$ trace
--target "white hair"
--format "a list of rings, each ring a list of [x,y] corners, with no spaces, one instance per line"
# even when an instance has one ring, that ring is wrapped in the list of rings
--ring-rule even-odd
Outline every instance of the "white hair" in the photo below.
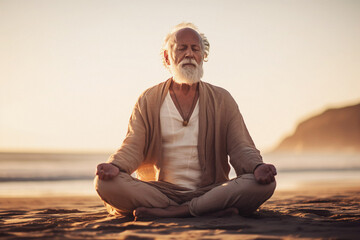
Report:
[[[200,43],[204,58],[205,63],[208,59],[210,45],[209,42],[206,37],[203,33],[199,32],[198,28],[192,23],[186,23],[184,22],[177,25],[168,33],[164,39],[161,51],[161,55],[163,63],[166,68],[169,68],[164,56],[164,51],[168,51],[170,55],[173,42],[169,41],[171,40],[173,35],[180,30],[186,28],[190,28],[196,31],[199,35],[201,39]]]
[[[189,59],[185,58],[178,64],[171,64],[167,67],[173,76],[173,80],[178,83],[182,83],[191,84],[198,82],[199,82],[203,75],[203,64],[202,60],[199,65],[195,59]],[[182,67],[184,66],[182,65],[187,63],[191,63],[196,66],[194,67],[196,68],[190,67]]]

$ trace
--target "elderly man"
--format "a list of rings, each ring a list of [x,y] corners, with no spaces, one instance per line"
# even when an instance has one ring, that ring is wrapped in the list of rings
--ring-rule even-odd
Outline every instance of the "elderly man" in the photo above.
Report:
[[[194,25],[188,23],[176,26],[165,39],[163,47],[163,61],[173,77],[147,90],[139,97],[131,116],[126,137],[119,150],[111,156],[107,163],[98,164],[95,180],[95,187],[110,214],[117,215],[132,214],[136,217],[181,217],[206,215],[223,216],[235,214],[248,215],[254,211],[274,193],[276,169],[273,165],[263,163],[262,158],[251,139],[237,105],[232,97],[226,90],[201,81],[203,73],[202,62],[208,58],[209,44],[204,34],[200,33]],[[237,174],[236,178],[229,180],[230,167],[228,157]],[[137,178],[130,176],[135,170]]]

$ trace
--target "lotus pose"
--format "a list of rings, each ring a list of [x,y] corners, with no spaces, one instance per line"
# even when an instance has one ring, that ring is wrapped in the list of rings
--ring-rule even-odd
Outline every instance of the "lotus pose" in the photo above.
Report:
[[[95,187],[110,214],[117,215],[125,215],[132,214],[136,217],[181,217],[206,215],[223,216],[236,214],[249,215],[272,196],[276,185],[275,180],[276,170],[273,165],[264,163],[250,136],[236,103],[230,94],[224,89],[202,81],[203,71],[203,62],[207,60],[209,52],[209,41],[192,23],[182,23],[175,27],[165,38],[162,51],[163,62],[172,75],[168,80],[146,90],[139,98],[134,108],[129,122],[127,135],[121,146],[109,159],[107,163],[98,164],[95,180]],[[237,177],[229,180],[230,167],[229,162],[235,170]],[[136,171],[136,178],[131,175]]]

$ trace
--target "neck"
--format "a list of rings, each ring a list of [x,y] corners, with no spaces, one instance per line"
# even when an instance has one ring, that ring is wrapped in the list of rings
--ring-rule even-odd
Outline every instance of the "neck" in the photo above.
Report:
[[[196,80],[184,78],[181,76],[177,75],[173,75],[172,77],[173,81],[179,84],[186,84],[191,85],[199,82],[200,80],[201,79],[197,80]]]
[[[191,91],[196,91],[199,83],[198,82],[190,84],[186,83],[180,83],[176,82],[173,78],[172,82],[171,87],[173,91],[180,92],[186,95]]]

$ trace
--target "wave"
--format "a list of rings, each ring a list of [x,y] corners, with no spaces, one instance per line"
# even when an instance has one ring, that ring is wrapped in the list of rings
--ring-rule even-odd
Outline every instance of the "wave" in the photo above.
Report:
[[[91,180],[95,177],[93,176],[49,176],[45,177],[0,177],[0,182],[42,182],[61,181],[65,181],[84,180]]]
[[[67,181],[73,181],[88,180],[92,181],[94,179],[94,175],[59,175],[57,176],[51,175],[49,176],[0,176],[0,183],[11,182],[44,182]],[[348,174],[358,173],[360,177],[360,168],[331,168],[313,169],[309,168],[297,169],[293,169],[278,169],[278,174],[298,174],[302,173],[306,174],[317,173],[333,175],[350,173]],[[229,175],[230,179],[236,177],[236,173],[232,171]]]
[[[296,169],[292,168],[281,168],[277,170],[280,172],[288,173],[295,172],[355,172],[360,171],[360,167],[350,168],[350,167],[348,168],[300,168]]]

